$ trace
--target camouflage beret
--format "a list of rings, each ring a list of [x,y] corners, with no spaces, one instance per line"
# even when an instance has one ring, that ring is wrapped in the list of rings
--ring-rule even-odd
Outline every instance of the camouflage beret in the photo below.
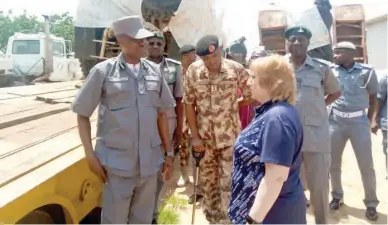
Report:
[[[294,27],[289,28],[285,31],[284,35],[287,40],[292,36],[295,35],[300,35],[305,36],[309,41],[312,36],[312,35],[311,31],[307,28],[302,26],[296,26]]]
[[[158,31],[151,32],[153,33],[153,36],[148,37],[148,39],[154,38],[158,38],[164,41],[164,37],[163,33]]]
[[[213,35],[206,35],[199,40],[196,45],[196,54],[199,56],[204,56],[209,55],[213,53],[218,49],[219,45],[219,41],[217,36]]]
[[[195,46],[191,45],[185,45],[181,47],[179,51],[179,55],[182,55],[195,51]]]

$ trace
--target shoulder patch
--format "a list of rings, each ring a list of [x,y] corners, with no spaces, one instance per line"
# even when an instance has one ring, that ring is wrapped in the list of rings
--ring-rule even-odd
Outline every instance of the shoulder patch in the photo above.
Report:
[[[159,66],[153,62],[149,60],[142,58],[141,60],[141,64],[146,68],[149,70],[153,71],[156,75],[161,76],[160,73]]]
[[[159,66],[157,64],[152,61],[148,60],[149,59],[142,58],[141,61],[142,64],[146,66],[151,66],[156,68]]]
[[[370,69],[374,69],[372,68],[374,67],[368,64],[358,63],[362,68]]]
[[[333,63],[331,63],[329,67],[332,68],[337,68],[339,66]]]
[[[170,58],[166,58],[165,57],[166,61],[171,62],[176,64],[181,65],[181,62],[178,61]]]
[[[110,70],[110,68],[118,63],[118,61],[116,57],[113,57],[98,63],[93,66],[94,69],[94,67],[103,71]]]
[[[152,65],[157,65],[155,63],[145,58],[141,58],[141,62],[144,63]]]

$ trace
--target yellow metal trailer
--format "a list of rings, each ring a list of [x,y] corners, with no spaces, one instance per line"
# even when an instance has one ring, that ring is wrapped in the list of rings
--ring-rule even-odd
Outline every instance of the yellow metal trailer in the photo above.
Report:
[[[70,103],[78,90],[75,86],[78,82],[63,82],[58,83],[0,89],[0,223],[10,224],[69,223],[99,223],[99,216],[102,184],[99,180],[90,170],[84,157],[84,152],[78,135],[76,115],[69,111]],[[95,139],[96,117],[95,113],[91,118],[92,124],[92,134]]]

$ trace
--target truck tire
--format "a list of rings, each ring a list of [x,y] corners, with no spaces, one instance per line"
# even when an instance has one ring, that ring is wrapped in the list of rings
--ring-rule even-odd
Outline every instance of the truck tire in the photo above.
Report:
[[[90,71],[97,63],[97,61],[93,59],[80,59],[81,68],[84,79],[85,78],[87,77]]]
[[[147,22],[152,22],[151,18],[160,20],[167,19],[171,18],[177,10],[181,2],[181,0],[171,0],[167,1],[163,0],[143,0],[141,8],[143,16]]]
[[[17,224],[54,224],[54,221],[50,214],[42,210],[37,210],[33,211],[24,217],[20,220],[19,220]]]

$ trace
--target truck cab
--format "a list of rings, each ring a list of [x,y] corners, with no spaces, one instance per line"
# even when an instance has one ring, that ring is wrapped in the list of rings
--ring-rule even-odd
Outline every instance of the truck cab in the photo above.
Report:
[[[43,33],[34,34],[16,33],[8,39],[7,49],[4,57],[12,61],[12,67],[11,72],[14,77],[23,77],[27,80],[30,81],[35,78],[46,74],[45,67],[45,47],[46,35]],[[70,56],[71,48],[67,48],[67,46],[71,46],[71,43],[63,38],[51,34],[48,41],[51,42],[51,49],[48,50],[52,53],[52,59],[53,67],[49,77],[49,81],[68,81],[73,79],[73,76],[70,72],[71,68],[68,58]]]

